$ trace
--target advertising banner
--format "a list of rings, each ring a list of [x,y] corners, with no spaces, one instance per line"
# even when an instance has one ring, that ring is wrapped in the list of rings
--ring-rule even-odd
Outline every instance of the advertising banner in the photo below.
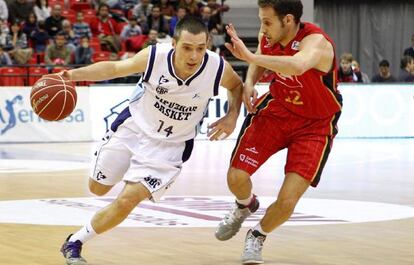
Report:
[[[63,120],[58,122],[52,122],[46,121],[38,117],[33,111],[30,104],[30,94],[31,88],[27,87],[11,87],[13,88],[2,87],[0,95],[0,142],[4,143],[13,142],[50,142],[73,141],[89,141],[92,139],[91,134],[91,128],[89,110],[89,89],[85,87],[77,87],[78,100],[76,107],[72,114]]]

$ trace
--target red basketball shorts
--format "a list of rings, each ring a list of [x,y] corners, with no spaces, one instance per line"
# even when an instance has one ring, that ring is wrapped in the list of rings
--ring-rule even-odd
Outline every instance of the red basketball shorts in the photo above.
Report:
[[[237,141],[236,146],[232,153],[231,166],[247,172],[251,175],[271,156],[284,148],[288,148],[287,160],[285,166],[285,173],[293,172],[298,174],[310,182],[313,187],[316,187],[320,179],[321,174],[329,155],[332,146],[333,140],[337,132],[336,125],[340,115],[340,112],[326,119],[310,119],[299,116],[289,111],[273,99],[270,94],[266,94],[258,100],[258,110],[256,114],[249,114],[245,120]]]

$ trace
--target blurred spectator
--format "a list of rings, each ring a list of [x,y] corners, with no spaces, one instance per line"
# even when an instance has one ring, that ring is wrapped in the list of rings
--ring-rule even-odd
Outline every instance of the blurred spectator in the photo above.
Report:
[[[212,11],[212,17],[220,24],[222,23],[221,16],[222,16],[222,12],[226,12],[229,10],[229,6],[227,5],[217,3],[217,0],[207,0],[207,5]]]
[[[47,32],[45,26],[45,22],[43,21],[39,21],[37,30],[32,34],[31,38],[34,43],[34,48],[36,53],[40,53],[45,52],[45,50],[51,38]]]
[[[147,36],[142,34],[142,30],[140,26],[137,25],[137,18],[133,15],[131,15],[129,19],[129,24],[125,25],[121,34],[121,38],[125,43],[126,50],[132,52],[137,52],[142,49],[143,44],[144,44],[148,37]]]
[[[401,82],[414,82],[414,58],[413,58],[409,56],[404,56],[401,60],[400,69],[401,67],[401,69],[398,81],[399,80]]]
[[[71,60],[71,51],[69,47],[67,47],[66,42],[65,35],[63,32],[58,32],[55,36],[54,40],[55,39],[54,43],[47,46],[45,54],[45,63],[48,65],[66,65],[70,64]]]
[[[115,20],[109,17],[109,6],[105,4],[101,4],[98,9],[98,17],[91,23],[91,27],[92,33],[100,39],[100,44],[105,47],[109,50],[116,53],[120,50],[121,46],[119,35],[119,31],[118,26]]]
[[[0,17],[0,45],[4,45],[3,46],[6,44],[6,40],[7,36],[8,35],[10,31],[6,20],[2,20]]]
[[[79,44],[82,36],[87,36],[90,38],[92,37],[92,33],[89,24],[83,21],[84,17],[83,13],[80,11],[78,11],[76,15],[76,21],[73,25],[73,29],[75,36],[77,45],[78,44]]]
[[[46,19],[45,22],[45,26],[48,33],[52,38],[59,32],[62,30],[62,22],[65,18],[61,15],[62,9],[61,5],[59,4],[55,4],[52,9],[51,16]]]
[[[28,2],[27,0],[13,0],[9,5],[9,22],[12,23],[16,20],[24,21],[28,19],[29,14],[33,12],[33,4]]]
[[[9,55],[6,51],[3,50],[3,45],[0,45],[0,65],[12,65],[12,62]]]
[[[409,56],[413,58],[414,58],[414,33],[411,38],[412,46],[404,50],[404,56]]]
[[[137,5],[139,1],[137,0],[119,0],[118,3],[120,9],[124,11],[125,14],[127,14],[129,10],[131,10]]]
[[[66,41],[66,44],[71,50],[73,53],[76,49],[77,41],[76,36],[72,28],[72,26],[69,20],[66,19],[62,21],[62,32],[64,33]]]
[[[185,7],[187,11],[187,14],[194,16],[200,16],[200,7],[203,5],[197,0],[180,0],[179,5]]]
[[[45,21],[51,14],[50,8],[48,5],[48,0],[36,0],[34,8],[34,12],[38,21]]]
[[[141,2],[139,4],[134,7],[132,12],[138,19],[138,23],[142,25],[142,23],[145,23],[147,18],[151,13],[153,6],[150,2],[150,0],[141,0]]]
[[[354,60],[353,60],[351,64],[351,66],[354,72],[357,73],[359,72],[361,74],[362,78],[362,82],[365,83],[370,83],[370,80],[367,74],[361,71],[360,65],[358,61]]]
[[[26,64],[33,54],[33,50],[28,46],[28,42],[26,34],[22,30],[19,21],[16,21],[10,25],[10,33],[7,35],[6,40],[5,50],[7,50],[9,54],[17,64]]]
[[[386,83],[395,82],[398,80],[391,74],[390,69],[390,65],[388,60],[382,60],[379,64],[379,72],[372,78],[372,82],[377,82]]]
[[[161,0],[159,6],[160,6],[161,14],[168,20],[169,20],[174,16],[175,12],[173,5],[171,4],[169,0]]]
[[[181,6],[179,6],[177,10],[176,15],[172,17],[169,23],[169,34],[172,38],[173,37],[175,29],[176,24],[184,17],[186,16],[186,12],[187,13],[185,8]]]
[[[23,26],[23,31],[30,40],[31,37],[37,29],[38,28],[37,21],[36,17],[34,13],[30,13],[28,18],[25,22]]]
[[[129,18],[129,23],[123,27],[120,37],[121,36],[121,41],[125,41],[129,38],[142,34],[142,30],[140,26],[138,25],[137,21],[137,17],[136,17],[133,15],[132,14]]]
[[[219,33],[222,32],[222,25],[219,24],[212,16],[212,12],[210,7],[206,6],[202,8],[201,15],[201,19],[203,22],[207,27],[210,32],[214,30],[215,30],[215,33]]]
[[[0,0],[0,19],[4,20],[8,20],[8,16],[9,16],[8,12],[8,8],[6,2],[4,0]]]
[[[147,22],[143,24],[144,29],[144,33],[148,33],[150,29],[154,29],[158,31],[158,36],[161,38],[165,37],[168,34],[169,28],[168,22],[166,18],[161,14],[160,7],[158,6],[153,6],[151,13],[147,18]]]
[[[146,42],[144,43],[143,48],[145,48],[151,45],[154,45],[158,43],[157,36],[158,38],[158,33],[157,31],[152,29],[153,30],[150,30],[148,34],[148,38]]]
[[[352,68],[352,64],[353,58],[352,54],[348,53],[344,53],[340,58],[340,65],[338,73],[338,81],[341,82],[358,82],[362,83],[362,76],[360,72],[355,72]]]
[[[89,37],[85,35],[86,36],[82,36],[80,40],[80,45],[76,48],[75,55],[75,64],[91,64],[92,62],[92,56],[94,52],[94,51],[89,45]]]

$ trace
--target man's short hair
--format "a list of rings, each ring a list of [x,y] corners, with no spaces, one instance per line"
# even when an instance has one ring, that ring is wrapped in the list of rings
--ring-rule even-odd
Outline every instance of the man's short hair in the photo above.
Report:
[[[295,18],[295,22],[298,23],[300,22],[300,19],[303,13],[303,5],[301,1],[302,0],[258,0],[258,4],[260,8],[267,7],[273,7],[273,8],[280,20],[284,17],[289,14],[293,15]]]
[[[384,59],[385,60],[381,60],[379,64],[379,67],[390,67],[390,65],[389,61]]]
[[[204,23],[198,18],[193,16],[185,16],[184,18],[179,21],[176,25],[174,32],[174,38],[177,42],[179,40],[182,31],[185,30],[195,35],[202,33],[206,33],[206,39],[208,39],[209,33],[208,29]]]

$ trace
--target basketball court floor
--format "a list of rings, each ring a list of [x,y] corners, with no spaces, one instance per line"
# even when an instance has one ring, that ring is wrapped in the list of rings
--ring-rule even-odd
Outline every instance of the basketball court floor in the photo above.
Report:
[[[318,188],[308,190],[288,222],[268,236],[263,252],[266,265],[406,265],[414,264],[414,139],[385,140],[337,139]],[[239,264],[245,235],[248,227],[256,224],[265,208],[277,194],[283,179],[283,166],[286,153],[282,152],[271,158],[253,177],[254,191],[261,200],[262,206],[258,213],[250,218],[241,232],[229,241],[221,242],[214,238],[214,229],[233,201],[226,185],[226,172],[234,141],[211,142],[201,140],[196,142],[192,157],[184,166],[182,173],[174,185],[167,191],[165,199],[157,204],[146,202],[136,209],[121,226],[95,238],[84,246],[83,256],[93,265],[228,265]],[[61,143],[57,144],[0,144],[0,265],[51,265],[66,264],[58,249],[68,234],[75,231],[91,217],[96,210],[112,200],[122,186],[117,186],[105,197],[94,197],[86,190],[89,167],[95,143]]]

